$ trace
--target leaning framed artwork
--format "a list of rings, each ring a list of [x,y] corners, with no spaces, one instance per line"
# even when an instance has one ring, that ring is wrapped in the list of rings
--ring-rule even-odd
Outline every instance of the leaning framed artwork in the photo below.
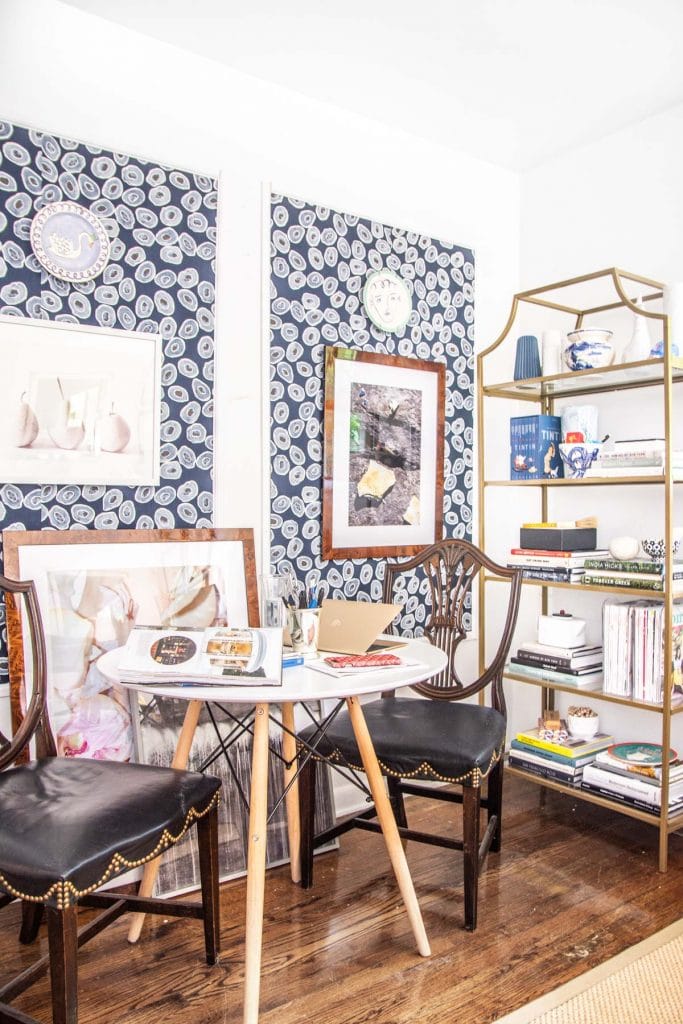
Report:
[[[134,756],[133,730],[127,691],[110,683],[97,669],[98,658],[108,650],[121,646],[136,623],[153,626],[259,625],[253,531],[226,529],[177,529],[172,530],[64,531],[3,531],[4,571],[14,579],[34,579],[45,630],[51,721],[60,755],[128,760]],[[21,658],[10,648],[10,696],[14,729],[20,720],[25,697]]]
[[[442,537],[445,398],[445,364],[336,347],[326,349],[325,375],[322,557],[329,558],[382,557],[410,554]]]
[[[120,485],[131,486],[159,484],[160,473],[161,336],[156,333],[117,330],[11,316],[0,316],[0,356],[4,370],[0,384],[0,396],[4,412],[0,426],[0,479],[11,483]]]

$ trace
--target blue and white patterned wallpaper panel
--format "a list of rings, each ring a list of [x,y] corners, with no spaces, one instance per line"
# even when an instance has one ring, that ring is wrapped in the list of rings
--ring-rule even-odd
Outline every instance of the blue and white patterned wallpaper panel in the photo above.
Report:
[[[61,485],[0,483],[0,529],[96,529],[198,527],[212,525],[213,400],[214,308],[217,184],[214,179],[0,121],[0,310],[2,314],[161,334],[163,350],[161,412],[161,481],[159,486],[81,486],[77,481]],[[91,210],[104,223],[111,245],[109,263],[99,277],[86,283],[69,283],[51,276],[38,263],[28,238],[32,219],[46,204],[69,199]]]
[[[444,537],[471,537],[473,471],[474,261],[470,250],[423,235],[278,194],[271,195],[270,355],[271,561],[272,571],[293,573],[300,581],[326,580],[331,598],[381,600],[383,561],[363,559],[321,560],[324,352],[328,345],[443,362],[446,366],[446,423],[444,481]],[[362,291],[368,274],[384,267],[394,271],[408,284],[414,309],[406,327],[388,334],[372,325],[362,306]],[[418,579],[406,598],[401,630],[408,633],[424,623],[424,603],[418,599]]]

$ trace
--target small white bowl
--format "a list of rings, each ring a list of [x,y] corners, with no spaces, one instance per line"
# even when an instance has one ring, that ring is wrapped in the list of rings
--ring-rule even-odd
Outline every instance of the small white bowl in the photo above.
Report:
[[[578,716],[567,714],[567,726],[571,736],[575,738],[584,739],[589,739],[597,734],[599,727],[599,716],[595,715],[590,717]]]

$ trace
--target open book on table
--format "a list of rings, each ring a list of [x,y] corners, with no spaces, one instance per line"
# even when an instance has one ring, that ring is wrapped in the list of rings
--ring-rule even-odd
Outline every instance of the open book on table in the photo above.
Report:
[[[168,683],[260,686],[276,686],[282,684],[282,630],[269,628],[236,628],[224,626],[179,629],[136,626],[130,633],[119,663],[119,674],[122,682]]]

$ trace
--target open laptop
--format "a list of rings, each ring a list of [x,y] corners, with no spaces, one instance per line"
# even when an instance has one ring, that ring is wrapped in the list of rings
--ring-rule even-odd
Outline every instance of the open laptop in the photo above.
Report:
[[[323,602],[320,610],[318,647],[320,651],[348,654],[364,654],[370,651],[380,651],[405,646],[404,642],[399,639],[378,639],[379,635],[401,610],[402,605],[371,602],[349,601],[330,599]]]

